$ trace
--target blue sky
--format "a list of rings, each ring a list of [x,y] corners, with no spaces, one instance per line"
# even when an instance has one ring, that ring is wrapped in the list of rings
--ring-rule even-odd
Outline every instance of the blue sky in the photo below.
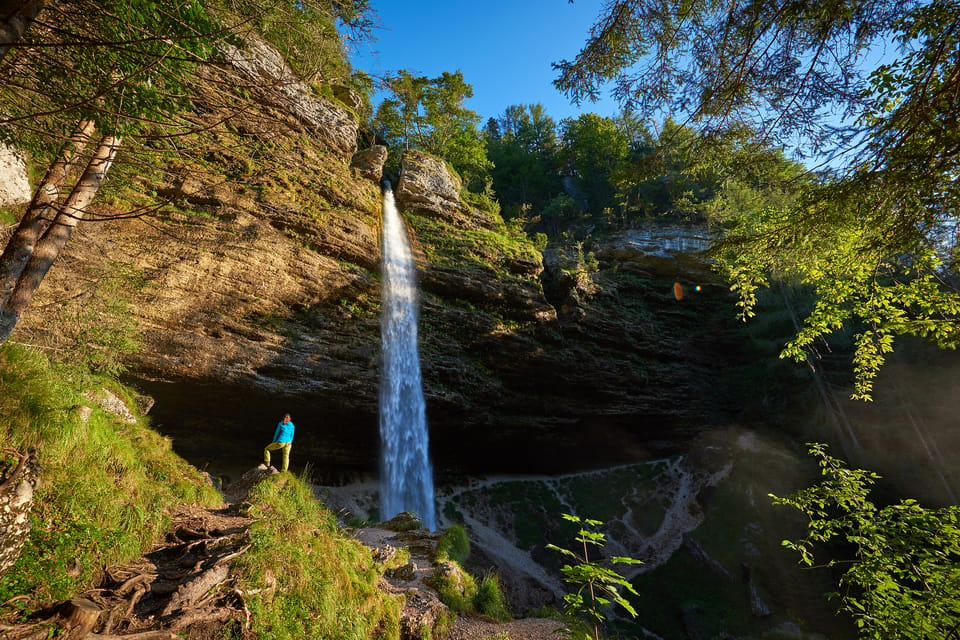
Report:
[[[445,71],[462,71],[465,81],[473,86],[474,96],[465,105],[481,115],[481,127],[489,117],[500,116],[509,105],[541,102],[555,121],[589,111],[608,117],[618,112],[615,102],[607,96],[599,103],[585,103],[576,108],[551,85],[556,75],[550,63],[573,58],[583,45],[602,5],[603,0],[577,0],[572,4],[564,0],[490,0],[486,1],[436,0],[405,2],[372,0],[379,24],[374,33],[377,41],[362,44],[352,58],[352,65],[377,77],[403,68],[415,74],[433,78]]]

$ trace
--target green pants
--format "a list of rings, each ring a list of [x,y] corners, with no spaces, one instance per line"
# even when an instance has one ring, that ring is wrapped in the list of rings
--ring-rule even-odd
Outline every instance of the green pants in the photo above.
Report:
[[[281,471],[287,471],[289,466],[289,460],[292,443],[272,442],[265,447],[264,452],[264,463],[269,466],[271,463],[271,459],[270,452],[278,449],[282,449],[282,466]]]

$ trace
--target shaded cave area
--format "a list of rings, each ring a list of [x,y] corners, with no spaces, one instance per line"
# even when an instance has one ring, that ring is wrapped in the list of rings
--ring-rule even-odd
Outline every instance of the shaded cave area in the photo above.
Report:
[[[199,469],[228,483],[261,462],[263,447],[268,444],[283,413],[290,413],[296,428],[290,468],[296,474],[307,470],[315,484],[336,486],[377,478],[380,446],[377,413],[331,405],[325,398],[281,395],[239,386],[203,384],[191,381],[161,382],[132,378],[126,382],[155,401],[148,415],[153,428],[171,439],[174,451]],[[444,407],[431,408],[428,400],[427,415],[432,463],[438,484],[454,483],[465,476],[500,475],[552,475],[602,468],[682,453],[698,431],[676,423],[675,416],[598,416],[590,418],[535,416],[467,416]]]

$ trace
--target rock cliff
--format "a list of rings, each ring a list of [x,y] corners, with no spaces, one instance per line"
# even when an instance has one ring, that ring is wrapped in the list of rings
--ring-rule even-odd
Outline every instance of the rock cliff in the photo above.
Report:
[[[255,84],[260,89],[211,100],[197,114],[220,136],[205,157],[216,172],[183,173],[160,180],[130,177],[130,192],[154,192],[169,203],[155,215],[83,224],[14,336],[56,348],[70,348],[70,332],[51,330],[95,305],[105,274],[122,273],[143,346],[126,360],[131,381],[156,399],[155,422],[174,437],[175,447],[195,464],[234,457],[238,468],[247,468],[281,413],[289,411],[300,426],[295,464],[310,461],[324,473],[374,470],[377,446],[380,175],[385,154],[379,149],[355,152],[358,126],[347,107],[330,101],[296,80],[266,44],[249,42],[247,51],[227,51],[230,64],[205,70],[212,91]],[[396,193],[415,247],[422,291],[421,336],[422,361],[435,461],[440,472],[499,470],[547,471],[636,458],[652,450],[666,452],[722,416],[725,368],[740,348],[725,290],[714,282],[703,259],[686,250],[684,261],[655,255],[624,236],[538,251],[522,232],[505,224],[498,214],[461,201],[459,181],[442,162],[421,153],[407,153]],[[213,104],[244,101],[244,121],[219,123]],[[117,202],[99,205],[104,216],[124,210]]]

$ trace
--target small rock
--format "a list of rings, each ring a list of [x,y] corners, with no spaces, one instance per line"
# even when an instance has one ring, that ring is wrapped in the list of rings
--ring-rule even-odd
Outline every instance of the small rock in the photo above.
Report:
[[[395,558],[397,554],[397,549],[388,544],[374,549],[372,550],[373,560],[379,564],[387,564]]]
[[[385,574],[387,577],[406,581],[415,580],[417,569],[417,565],[411,561],[400,567],[394,569],[388,570]]]
[[[76,408],[77,414],[83,424],[87,423],[92,414],[92,408],[86,405],[82,405]]]

